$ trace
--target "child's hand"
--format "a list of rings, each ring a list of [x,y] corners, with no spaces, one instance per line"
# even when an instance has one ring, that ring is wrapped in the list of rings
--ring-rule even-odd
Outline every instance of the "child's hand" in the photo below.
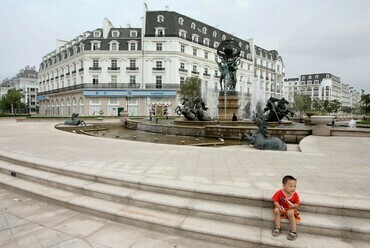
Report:
[[[290,205],[287,207],[291,208],[295,208],[294,204],[288,200],[287,199],[287,203]]]
[[[282,214],[284,211],[285,211],[283,207],[281,206],[280,205],[279,209]]]

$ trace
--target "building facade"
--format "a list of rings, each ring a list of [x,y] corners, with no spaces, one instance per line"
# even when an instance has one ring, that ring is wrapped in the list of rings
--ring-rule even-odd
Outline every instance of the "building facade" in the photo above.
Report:
[[[94,115],[103,109],[104,115],[115,116],[123,109],[128,109],[129,115],[148,115],[150,110],[156,115],[163,115],[166,110],[172,116],[180,101],[177,91],[182,83],[187,77],[196,76],[202,80],[202,96],[208,107],[210,116],[217,117],[218,94],[220,89],[220,78],[218,66],[216,62],[216,49],[223,40],[230,39],[236,40],[241,48],[241,62],[237,73],[238,81],[236,88],[240,96],[241,110],[247,102],[265,101],[270,96],[280,97],[282,93],[282,83],[284,75],[284,63],[276,50],[269,51],[254,45],[253,40],[244,40],[206,24],[172,11],[145,11],[142,28],[115,28],[108,19],[104,20],[103,27],[90,32],[86,32],[71,41],[59,41],[57,49],[43,57],[39,72],[39,80],[40,90],[38,98],[40,102],[40,114],[49,115],[69,115],[74,112],[84,115]]]
[[[353,108],[359,102],[360,98],[360,92],[351,87],[347,84],[342,83],[340,78],[332,74],[328,73],[318,73],[314,74],[303,74],[298,78],[290,78],[284,79],[283,96],[290,102],[294,102],[294,93],[302,93],[311,96],[311,100],[337,100],[342,103],[342,107],[348,107]]]
[[[36,113],[38,108],[38,104],[37,97],[39,90],[39,86],[38,73],[35,67],[26,66],[25,68],[20,70],[18,74],[10,79],[5,79],[2,84],[0,92],[0,96],[6,94],[9,89],[15,89],[20,91],[22,95],[21,101],[25,104],[27,108],[27,112],[32,113]]]

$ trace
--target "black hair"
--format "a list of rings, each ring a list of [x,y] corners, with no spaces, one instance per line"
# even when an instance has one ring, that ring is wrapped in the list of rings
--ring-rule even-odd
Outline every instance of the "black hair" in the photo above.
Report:
[[[292,176],[288,175],[284,176],[284,178],[282,179],[282,183],[285,184],[287,184],[285,183],[289,180],[292,180],[297,181],[297,179]]]

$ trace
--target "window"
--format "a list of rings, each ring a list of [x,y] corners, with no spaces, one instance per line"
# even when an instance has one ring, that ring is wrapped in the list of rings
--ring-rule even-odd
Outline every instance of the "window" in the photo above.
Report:
[[[94,31],[93,36],[96,37],[100,37],[100,31]]]
[[[155,32],[156,37],[161,37],[165,36],[165,28],[157,28],[156,27]]]
[[[117,98],[110,98],[109,100],[109,104],[112,105],[118,105],[119,103]]]
[[[305,76],[302,76],[301,80],[305,80]]]
[[[197,72],[197,65],[193,65],[193,72]]]
[[[156,51],[162,51],[162,43],[156,43]]]
[[[156,88],[162,88],[162,76],[156,76]]]
[[[117,68],[117,59],[112,59],[111,62],[111,67],[113,68]]]
[[[180,77],[180,84],[185,82],[185,77]]]
[[[181,49],[180,49],[182,53],[185,53],[185,45],[181,45]]]
[[[111,78],[111,83],[117,83],[117,75],[112,75]]]
[[[131,59],[130,62],[130,68],[135,68],[136,66],[136,60]]]
[[[134,51],[137,50],[137,43],[135,42],[130,42],[129,45],[129,49],[130,51]]]
[[[226,35],[222,35],[222,40],[226,40]]]
[[[180,67],[181,69],[185,69],[185,63],[184,62],[180,62]]]
[[[156,61],[156,68],[162,68],[162,61]]]
[[[207,74],[208,76],[208,68],[206,66],[204,69],[204,74]]]
[[[202,33],[205,34],[207,33],[207,28],[205,27],[202,28]]]
[[[199,37],[198,35],[193,34],[192,37],[192,41],[198,43]]]
[[[93,84],[98,84],[98,75],[93,75]]]
[[[209,55],[210,54],[206,51],[204,51],[204,55],[205,59],[208,59]]]
[[[130,33],[130,37],[137,37],[138,34],[136,30],[131,30]]]
[[[112,51],[116,51],[120,49],[118,49],[119,47],[119,43],[116,41],[111,41],[110,44],[110,50]]]
[[[178,20],[178,24],[183,25],[184,23],[184,19],[181,17],[179,17]]]
[[[219,43],[218,42],[214,42],[214,48],[217,49],[219,45]]]
[[[119,32],[117,31],[113,31],[112,33],[112,37],[118,37],[119,36]]]
[[[130,75],[130,85],[135,84],[136,84],[136,76],[134,75]]]
[[[93,61],[93,68],[98,68],[99,66],[99,60],[95,59]]]
[[[197,56],[197,49],[195,48],[193,48],[193,56]]]
[[[158,15],[157,18],[157,22],[160,23],[164,22],[164,16],[162,15]]]
[[[312,76],[308,76],[308,79],[312,79]]]
[[[319,79],[319,76],[317,75],[315,75],[315,79]]]
[[[196,25],[193,21],[191,24],[191,28],[194,29],[196,29]]]
[[[210,42],[211,41],[207,38],[206,37],[203,41],[204,45],[209,46]]]
[[[214,30],[212,35],[213,37],[217,37],[217,32],[215,31]]]
[[[83,66],[83,61],[80,61],[80,68],[83,69],[84,65]]]
[[[81,43],[80,46],[80,51],[84,51],[84,44]]]
[[[92,42],[91,50],[100,50],[100,43],[98,42]]]
[[[180,30],[179,32],[179,36],[184,39],[186,39],[186,31]]]

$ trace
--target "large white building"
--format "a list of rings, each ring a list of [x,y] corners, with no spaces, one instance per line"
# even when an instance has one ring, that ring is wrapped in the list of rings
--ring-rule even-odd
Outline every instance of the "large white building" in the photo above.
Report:
[[[5,79],[2,84],[2,88],[0,91],[0,95],[6,94],[9,89],[15,89],[20,91],[22,95],[21,101],[26,104],[27,111],[31,113],[36,113],[38,104],[37,99],[38,90],[39,86],[38,73],[35,66],[31,67],[27,65],[25,68],[20,70],[18,74],[10,79]]]
[[[342,103],[342,107],[348,107],[353,108],[359,102],[360,98],[360,92],[351,87],[347,84],[342,83],[340,78],[330,73],[317,73],[313,74],[303,74],[298,78],[290,78],[284,79],[283,88],[283,96],[290,102],[294,102],[294,93],[302,93],[311,96],[311,100],[337,100]]]
[[[49,115],[69,115],[74,112],[84,115],[95,115],[102,109],[105,115],[118,115],[122,108],[128,108],[130,115],[148,115],[149,110],[154,110],[157,115],[162,114],[165,107],[171,116],[180,101],[177,91],[181,82],[188,77],[197,76],[202,80],[202,93],[208,107],[210,116],[217,117],[218,92],[220,88],[218,66],[215,61],[217,47],[223,40],[230,39],[236,40],[241,48],[241,63],[237,73],[238,81],[236,88],[240,96],[241,110],[247,102],[252,101],[252,105],[259,100],[264,101],[271,96],[280,97],[284,70],[284,63],[276,50],[269,51],[255,45],[252,40],[244,40],[228,33],[173,11],[149,11],[145,10],[142,28],[115,28],[108,19],[104,20],[103,27],[83,34],[70,41],[58,41],[57,49],[44,56],[40,65],[39,76],[40,91],[38,98],[40,102],[40,114]]]

